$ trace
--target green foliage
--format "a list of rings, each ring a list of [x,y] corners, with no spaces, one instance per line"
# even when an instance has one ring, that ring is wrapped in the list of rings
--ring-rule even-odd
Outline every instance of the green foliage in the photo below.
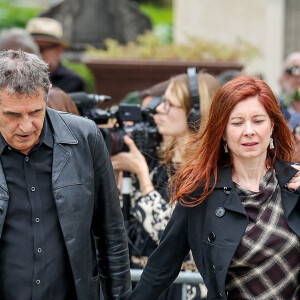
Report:
[[[168,44],[172,42],[173,40],[173,11],[171,6],[159,6],[155,5],[152,3],[147,3],[143,4],[140,4],[140,9],[143,13],[149,17],[152,23],[153,27],[153,34],[160,38],[162,44]]]
[[[0,0],[0,30],[3,28],[21,27],[24,28],[29,19],[30,19],[36,16],[40,13],[41,9],[37,8],[29,7],[25,7],[17,6],[13,5],[10,1]]]
[[[241,40],[237,41],[236,45],[231,45],[199,38],[191,38],[188,44],[181,45],[173,44],[162,44],[159,38],[151,32],[146,33],[146,34],[139,36],[137,42],[130,42],[124,46],[119,44],[116,40],[110,39],[105,40],[106,50],[97,49],[91,48],[86,52],[86,56],[90,58],[124,58],[131,59],[136,58],[162,60],[203,61],[239,61],[253,59],[258,53],[258,49],[245,41]]]
[[[94,78],[91,72],[88,68],[84,63],[67,61],[68,60],[63,60],[63,65],[65,66],[76,73],[77,74],[83,79],[86,85],[87,92],[89,93],[93,93],[95,90],[95,85]]]
[[[139,6],[141,11],[151,19],[152,23],[154,26],[160,24],[167,24],[172,25],[173,23],[173,11],[171,7],[159,7],[149,3],[145,4],[142,4]]]

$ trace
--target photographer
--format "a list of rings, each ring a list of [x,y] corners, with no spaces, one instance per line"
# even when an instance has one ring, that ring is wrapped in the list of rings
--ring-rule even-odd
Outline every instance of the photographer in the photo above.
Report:
[[[173,170],[183,161],[184,146],[193,130],[188,125],[188,116],[193,106],[190,88],[190,83],[187,74],[181,74],[172,78],[163,97],[163,101],[156,109],[157,113],[154,118],[160,134],[167,140],[172,140],[171,147],[161,153],[157,153],[157,156],[150,159],[148,163],[143,155],[128,136],[124,136],[124,141],[129,148],[129,152],[121,152],[111,157],[114,170],[121,170],[131,172],[133,181],[132,186],[133,190],[131,200],[131,215],[132,219],[128,231],[129,243],[131,247],[131,267],[136,268],[143,268],[147,262],[148,257],[157,246],[163,231],[172,213],[172,206],[169,205],[169,197],[166,189]],[[207,73],[202,72],[198,74],[198,91],[200,100],[201,114],[201,125],[199,131],[206,122],[211,102],[214,95],[219,87],[219,85],[214,77]],[[188,285],[187,288],[188,299],[200,299],[206,296],[205,286],[201,285]],[[173,285],[158,299],[181,300],[181,285]],[[182,270],[191,271],[196,271],[196,268],[191,257],[187,257],[182,267]],[[166,157],[167,154],[167,159],[170,163],[170,169],[161,163],[162,157]]]

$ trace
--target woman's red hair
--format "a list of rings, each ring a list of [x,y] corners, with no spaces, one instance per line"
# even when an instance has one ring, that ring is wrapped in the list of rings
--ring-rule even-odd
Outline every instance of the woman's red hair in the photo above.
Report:
[[[171,183],[173,198],[172,196],[171,203],[178,201],[183,205],[188,206],[195,206],[201,203],[213,190],[217,181],[217,167],[233,167],[230,155],[225,154],[223,146],[222,139],[230,114],[237,103],[242,101],[249,97],[257,96],[259,100],[266,110],[270,118],[274,123],[273,137],[275,148],[271,150],[268,148],[266,163],[272,167],[276,158],[287,161],[291,161],[293,150],[293,144],[291,138],[291,133],[281,112],[278,102],[269,86],[263,80],[253,77],[245,75],[241,75],[233,79],[221,87],[217,92],[212,103],[207,124],[202,134],[196,135],[190,143],[198,145],[197,149],[180,168],[173,177]],[[200,197],[195,198],[191,197],[191,193],[195,191],[199,186],[203,186],[204,190]],[[209,188],[212,175],[213,173],[214,181],[213,187]]]

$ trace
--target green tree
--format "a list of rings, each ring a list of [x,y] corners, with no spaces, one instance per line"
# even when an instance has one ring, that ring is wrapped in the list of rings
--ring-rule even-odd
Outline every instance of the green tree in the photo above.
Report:
[[[10,2],[5,0],[0,0],[0,30],[4,28],[8,28],[17,27],[25,28],[26,24],[28,20],[38,15],[38,14],[41,10],[39,8],[33,7],[26,7],[16,6]]]

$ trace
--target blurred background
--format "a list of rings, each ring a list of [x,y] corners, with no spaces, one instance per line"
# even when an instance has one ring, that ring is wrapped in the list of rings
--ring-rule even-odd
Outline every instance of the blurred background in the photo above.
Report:
[[[234,69],[244,71],[264,78],[276,94],[280,92],[278,81],[282,68],[282,62],[288,54],[299,49],[298,29],[300,24],[300,1],[292,0],[156,0],[149,1],[116,0],[0,0],[0,28],[25,27],[28,20],[36,16],[45,16],[59,20],[63,25],[65,38],[70,42],[70,48],[65,51],[63,63],[84,78],[89,92],[111,93],[117,102],[131,90],[141,89],[170,77],[170,73],[179,73],[188,65],[195,65],[199,69],[206,69],[216,75],[223,70]],[[131,86],[132,82],[141,81],[142,74],[152,72],[145,67],[150,61],[154,61],[153,66],[174,65],[168,72],[160,71],[152,76],[152,81]],[[125,70],[125,62],[130,62],[135,68],[136,77],[130,77],[130,71]],[[116,88],[121,89],[121,81],[129,88],[114,94]],[[123,69],[128,78],[117,78]],[[113,69],[107,65],[113,60]],[[104,62],[104,66],[99,66],[98,61]],[[114,87],[107,88],[109,81]],[[104,75],[106,70],[111,75]]]

